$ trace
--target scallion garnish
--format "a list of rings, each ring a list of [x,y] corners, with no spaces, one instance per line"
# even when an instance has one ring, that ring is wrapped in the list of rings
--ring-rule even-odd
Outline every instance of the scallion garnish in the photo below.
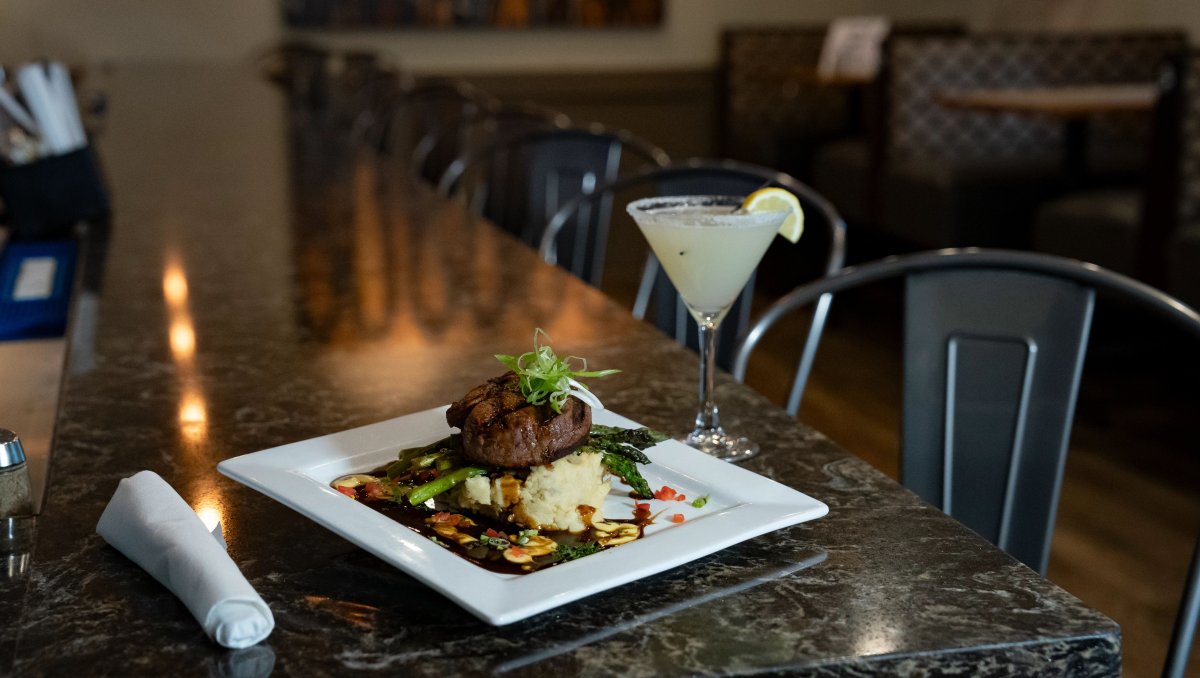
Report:
[[[603,410],[603,404],[577,379],[605,377],[620,372],[615,369],[588,371],[586,360],[574,356],[559,358],[550,347],[539,343],[539,335],[549,336],[539,327],[534,333],[534,350],[518,356],[499,355],[494,356],[518,376],[520,388],[528,403],[535,405],[547,403],[558,414],[567,398],[573,395],[597,409]],[[579,368],[574,370],[573,361],[579,362]]]

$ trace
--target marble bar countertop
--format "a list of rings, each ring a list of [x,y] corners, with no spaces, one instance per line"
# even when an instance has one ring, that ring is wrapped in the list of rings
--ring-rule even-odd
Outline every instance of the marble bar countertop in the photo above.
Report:
[[[473,674],[654,676],[783,672],[816,675],[1117,675],[1121,670],[1118,626],[748,389],[722,377],[718,393],[728,427],[752,432],[765,451],[745,466],[828,503],[828,516],[744,542],[674,569],[504,627],[488,626],[425,586],[289,509],[216,473],[222,459],[443,405],[497,370],[493,354],[525,351],[535,326],[548,330],[558,349],[625,370],[623,376],[595,383],[608,408],[675,435],[686,432],[694,412],[696,359],[597,291],[539,260],[535,253],[390,167],[352,150],[318,118],[290,113],[279,92],[245,71],[158,66],[119,71],[111,81],[111,116],[100,148],[116,207],[102,277],[93,273],[95,325],[90,337],[73,337],[50,462],[50,481],[29,574],[0,595],[0,675],[61,675],[293,675],[468,675]],[[159,472],[193,507],[221,519],[230,554],[273,610],[278,627],[260,646],[232,653],[212,644],[177,599],[93,533],[96,521],[119,480],[144,468]]]

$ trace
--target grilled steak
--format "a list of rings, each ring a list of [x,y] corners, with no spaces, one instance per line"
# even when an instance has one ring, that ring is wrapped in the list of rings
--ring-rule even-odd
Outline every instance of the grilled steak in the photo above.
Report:
[[[471,461],[488,465],[511,468],[523,468],[555,461],[579,447],[587,439],[591,426],[591,407],[576,398],[570,396],[563,405],[561,413],[556,413],[547,405],[530,405],[520,391],[517,374],[510,372],[474,388],[448,409],[446,416],[448,423],[461,429],[464,456]]]

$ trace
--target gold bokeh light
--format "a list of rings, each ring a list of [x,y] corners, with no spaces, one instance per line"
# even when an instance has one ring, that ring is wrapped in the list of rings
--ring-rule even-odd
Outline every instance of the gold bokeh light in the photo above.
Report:
[[[188,295],[188,283],[181,266],[176,262],[167,263],[163,278],[163,293],[169,305],[174,309],[179,309],[187,303]]]
[[[195,348],[195,333],[189,318],[183,318],[172,321],[169,333],[170,346],[175,359],[180,361],[190,359],[194,356]]]

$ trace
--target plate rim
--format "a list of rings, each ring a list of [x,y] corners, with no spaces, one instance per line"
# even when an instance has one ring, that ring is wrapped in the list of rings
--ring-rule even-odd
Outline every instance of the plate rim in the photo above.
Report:
[[[738,501],[691,522],[663,528],[645,538],[592,556],[524,575],[494,573],[452,553],[417,532],[368,507],[352,502],[304,471],[377,454],[384,448],[393,450],[426,438],[437,440],[434,430],[425,436],[422,426],[452,432],[444,419],[445,405],[229,458],[218,463],[217,471],[285,506],[425,584],[488,624],[503,626],[620,585],[669,570],[766,533],[822,517],[830,510],[824,502],[748,469],[709,456],[671,439],[646,451],[667,472],[687,477],[706,487],[713,486],[713,472],[751,480],[754,497],[738,481],[721,490]],[[611,425],[636,427],[642,424],[607,409],[593,414]],[[695,540],[697,524],[705,526],[711,538],[702,544]],[[579,576],[601,566],[602,577]]]

